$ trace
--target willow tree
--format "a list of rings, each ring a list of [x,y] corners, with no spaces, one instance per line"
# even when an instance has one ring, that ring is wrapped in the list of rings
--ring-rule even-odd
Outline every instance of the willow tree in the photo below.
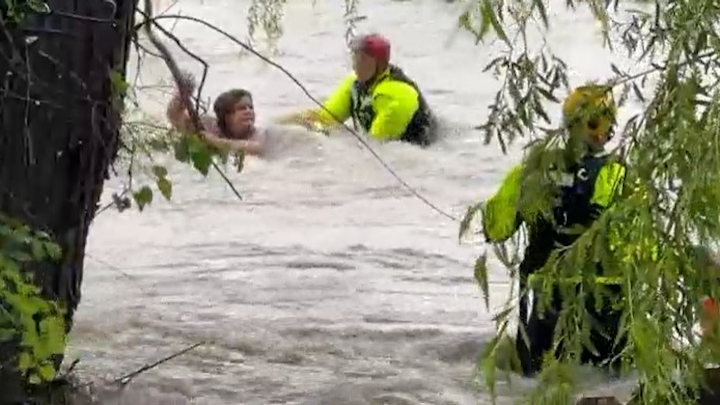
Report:
[[[629,165],[628,177],[620,200],[570,247],[553,256],[537,276],[546,287],[569,277],[579,278],[578,289],[571,287],[554,337],[555,343],[564,342],[556,358],[547,359],[539,376],[540,385],[526,397],[531,403],[566,404],[573,391],[572,368],[576,366],[578,349],[585,347],[590,326],[579,295],[600,293],[589,262],[602,262],[604,268],[612,268],[623,282],[625,299],[615,303],[624,310],[621,335],[629,339],[621,355],[625,369],[638,371],[643,404],[694,404],[693,391],[704,385],[704,364],[718,362],[718,352],[696,339],[693,331],[702,297],[708,295],[719,297],[717,275],[707,261],[699,260],[698,252],[714,248],[720,237],[720,73],[720,37],[717,30],[720,19],[720,3],[711,1],[658,1],[618,9],[629,4],[608,4],[595,0],[579,3],[567,0],[568,9],[588,8],[599,24],[604,45],[633,59],[646,69],[628,73],[612,65],[616,77],[605,84],[613,89],[621,107],[632,96],[645,106],[642,111],[617,128],[618,154]],[[460,17],[460,24],[481,41],[493,34],[506,45],[506,53],[491,62],[487,69],[501,77],[502,85],[491,106],[487,122],[482,126],[487,144],[496,140],[503,150],[512,142],[529,139],[526,152],[539,176],[523,192],[532,207],[522,207],[527,212],[541,212],[551,205],[541,182],[554,162],[551,153],[543,153],[568,142],[566,131],[552,124],[547,113],[569,91],[565,63],[546,48],[534,51],[526,39],[531,28],[547,35],[554,23],[548,16],[548,3],[542,0],[514,1],[480,0]],[[482,360],[488,386],[494,390],[496,363],[511,312],[507,309],[498,315],[499,331]],[[525,243],[520,236],[491,249],[515,276],[518,247]],[[487,296],[487,274],[484,254],[476,262],[475,275]],[[460,233],[478,209],[481,204],[470,209]]]
[[[0,73],[3,77],[0,95],[0,312],[0,399],[3,403],[24,403],[27,394],[55,378],[61,363],[74,312],[80,300],[84,252],[87,234],[110,166],[117,154],[122,95],[114,85],[125,74],[136,0],[85,2],[51,0],[46,3],[41,1],[4,1],[1,8]]]
[[[137,151],[147,156],[174,150],[177,160],[190,163],[204,175],[210,167],[219,168],[213,158],[228,158],[204,144],[196,134],[165,137],[163,142],[134,138],[132,126],[123,137],[120,130],[127,96],[132,89],[124,79],[131,42],[137,35],[134,23],[139,0],[104,0],[92,1],[40,0],[26,1],[15,0],[0,3],[0,75],[3,79],[0,89],[0,403],[25,403],[31,397],[52,403],[63,402],[53,396],[63,358],[75,311],[80,303],[86,241],[90,225],[98,210],[98,200],[120,150],[132,161]],[[147,185],[136,186],[130,182],[125,194],[113,196],[118,209],[127,208],[131,200],[124,195],[130,193],[140,210],[152,201],[152,188]],[[168,199],[172,193],[172,186],[165,167],[153,165],[151,171],[156,188]],[[177,77],[177,66],[146,23],[143,30],[161,52]],[[152,1],[144,1],[145,16],[152,16]]]

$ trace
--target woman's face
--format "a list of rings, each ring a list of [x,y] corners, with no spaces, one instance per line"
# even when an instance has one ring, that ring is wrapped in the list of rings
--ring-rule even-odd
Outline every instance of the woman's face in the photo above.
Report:
[[[233,134],[238,135],[245,134],[254,128],[255,116],[253,103],[251,97],[245,96],[236,103],[233,110],[226,119],[226,123],[229,131]]]

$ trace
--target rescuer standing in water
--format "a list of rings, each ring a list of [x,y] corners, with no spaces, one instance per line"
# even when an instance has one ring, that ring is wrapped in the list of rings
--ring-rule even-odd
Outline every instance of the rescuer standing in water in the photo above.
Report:
[[[530,276],[544,266],[554,251],[572,244],[580,235],[576,232],[572,234],[563,231],[578,225],[588,227],[609,207],[622,188],[627,169],[603,148],[613,134],[617,109],[610,89],[602,86],[589,85],[576,88],[564,102],[562,107],[564,123],[569,142],[580,146],[578,158],[572,159],[560,173],[552,187],[555,195],[552,214],[545,217],[524,218],[521,195],[528,168],[524,163],[513,168],[504,180],[497,194],[488,200],[483,208],[483,227],[486,238],[491,242],[502,242],[511,237],[519,228],[522,223],[526,223],[529,231],[529,238],[523,261],[520,266],[520,284],[523,291]],[[542,291],[533,288],[532,308],[528,319],[524,299],[520,303],[520,323],[527,333],[529,348],[519,330],[516,339],[516,347],[524,376],[533,376],[541,369],[544,354],[552,348],[555,330],[562,304],[558,286],[554,286],[550,306],[541,314],[538,305]],[[594,302],[586,302],[587,310],[593,319],[592,324],[591,340],[597,351],[596,355],[586,350],[582,356],[582,362],[600,363],[611,359],[620,349],[613,349],[615,337],[619,328],[620,314],[611,310],[608,304],[603,304],[601,311],[596,311]],[[604,284],[603,269],[597,263],[597,284]],[[603,285],[612,294],[621,294],[621,288],[616,285]]]
[[[350,45],[353,55],[354,73],[345,78],[325,102],[323,108],[304,111],[279,119],[279,123],[291,124],[332,126],[351,118],[356,130],[363,130],[372,138],[379,141],[403,141],[423,146],[431,145],[437,138],[437,122],[418,86],[398,67],[390,63],[390,41],[378,34],[369,34],[354,39]]]

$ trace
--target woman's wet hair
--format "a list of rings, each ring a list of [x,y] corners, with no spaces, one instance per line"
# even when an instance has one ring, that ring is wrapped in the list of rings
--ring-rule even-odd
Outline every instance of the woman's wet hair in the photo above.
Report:
[[[229,132],[227,125],[226,119],[229,114],[233,113],[238,102],[239,102],[246,97],[250,99],[251,103],[253,102],[252,95],[249,91],[242,89],[232,89],[221,94],[217,97],[213,105],[214,113],[217,119],[217,123],[220,130],[223,134],[228,134]]]

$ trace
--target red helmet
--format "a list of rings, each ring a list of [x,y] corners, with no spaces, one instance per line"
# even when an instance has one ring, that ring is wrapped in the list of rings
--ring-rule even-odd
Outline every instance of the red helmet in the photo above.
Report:
[[[390,50],[391,48],[389,40],[379,34],[367,34],[354,39],[350,44],[351,50],[365,53],[374,58],[381,63],[389,63],[390,57]]]

